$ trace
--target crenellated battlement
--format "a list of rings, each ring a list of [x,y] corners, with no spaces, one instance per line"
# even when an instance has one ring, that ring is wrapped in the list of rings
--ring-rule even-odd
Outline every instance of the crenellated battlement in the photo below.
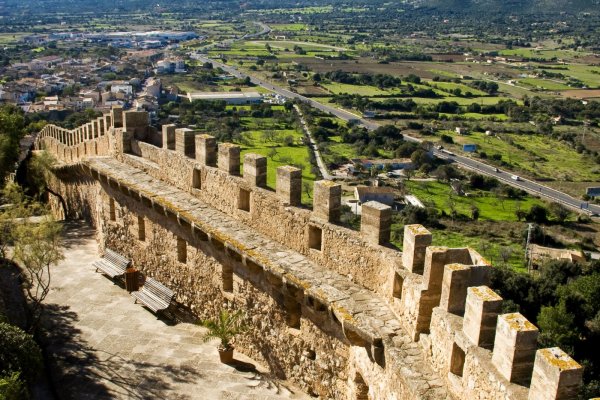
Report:
[[[423,398],[566,399],[574,397],[581,380],[582,368],[559,349],[537,349],[538,330],[520,314],[502,314],[502,299],[488,287],[492,265],[472,248],[432,247],[432,234],[422,225],[406,225],[402,253],[389,245],[392,209],[378,202],[363,203],[360,232],[339,226],[342,186],[328,180],[314,182],[312,210],[301,204],[302,170],[289,166],[277,167],[275,191],[267,187],[267,158],[259,154],[245,154],[242,161],[240,145],[218,142],[210,134],[166,124],[159,132],[148,125],[147,113],[114,109],[108,114],[72,131],[49,125],[40,132],[36,148],[52,152],[64,165],[86,170],[89,182],[72,181],[62,173],[55,183],[69,199],[77,186],[80,193],[72,207],[86,207],[99,231],[100,246],[111,245],[131,257],[141,269],[177,291],[177,300],[201,314],[225,302],[248,308],[256,331],[243,344],[248,352],[269,362],[269,357],[276,357],[278,368],[314,393],[333,398],[359,398],[366,393],[372,398],[407,399]],[[256,349],[271,345],[268,354]],[[207,271],[215,272],[198,280]]]

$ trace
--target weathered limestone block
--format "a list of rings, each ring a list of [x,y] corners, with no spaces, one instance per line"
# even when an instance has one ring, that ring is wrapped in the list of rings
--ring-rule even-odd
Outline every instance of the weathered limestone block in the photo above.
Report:
[[[129,132],[133,132],[134,136],[139,139],[144,139],[149,127],[149,119],[148,112],[144,111],[127,111],[123,113],[123,129]]]
[[[247,182],[253,186],[262,187],[266,186],[267,180],[267,158],[261,155],[248,153],[244,158],[243,173],[243,177]]]
[[[426,249],[432,242],[432,235],[426,228],[421,225],[406,225],[404,228],[403,251],[403,264],[405,268],[414,273],[423,273]]]
[[[492,358],[492,362],[502,376],[511,382],[521,384],[528,384],[531,378],[537,343],[538,329],[520,313],[502,314],[498,318]]]
[[[132,148],[133,132],[126,131],[122,128],[116,130],[115,135],[117,143],[117,152],[122,153],[131,153]]]
[[[98,132],[98,137],[103,136],[107,133],[106,132],[105,119],[102,117],[98,117],[97,120]]]
[[[554,399],[559,400],[576,399],[582,380],[583,368],[567,354],[559,348],[551,348],[541,349],[536,352],[535,361],[528,400],[541,400]]]
[[[192,129],[186,128],[180,128],[175,130],[176,152],[182,155],[190,157],[195,157],[195,138],[194,140],[195,133]]]
[[[216,166],[217,162],[217,143],[216,139],[212,136],[207,134],[200,134],[195,137],[196,153],[196,160],[200,163],[207,166]]]
[[[293,206],[297,206],[301,204],[302,176],[302,171],[296,167],[288,166],[282,166],[277,168],[276,187],[276,192],[278,196],[284,204],[288,204]]]
[[[240,174],[240,158],[241,150],[240,146],[230,143],[219,143],[218,148],[218,168],[223,171],[236,176]]]
[[[341,196],[342,192],[341,185],[331,181],[323,180],[314,182],[313,203],[313,215],[318,218],[331,222],[337,222],[339,219],[341,211]]]
[[[97,120],[92,120],[91,123],[91,134],[89,135],[89,139],[94,139],[98,137],[99,136],[98,131],[99,131],[98,122]]]
[[[463,324],[463,332],[472,343],[483,348],[491,349],[494,343],[495,334],[495,330],[497,322],[497,316],[500,314],[502,305],[502,298],[487,286],[481,286],[477,287],[469,287],[467,290],[467,296]]]
[[[444,270],[444,274],[442,284],[442,291],[440,301],[440,307],[446,311],[454,314],[461,315],[464,313],[466,298],[471,276],[471,268],[466,265],[456,263],[445,265]]]
[[[106,115],[105,113],[103,117],[104,121],[104,126],[107,132],[112,128],[114,128],[112,116],[111,114],[107,113]]]
[[[176,148],[176,140],[175,136],[176,126],[175,124],[168,124],[162,126],[162,149],[175,150]]]
[[[362,205],[361,226],[361,231],[366,240],[374,244],[384,244],[390,241],[391,227],[392,211],[391,207],[375,201],[370,201]]]
[[[123,108],[118,106],[113,106],[112,110],[111,108],[110,118],[111,119],[113,128],[122,128],[123,126]]]

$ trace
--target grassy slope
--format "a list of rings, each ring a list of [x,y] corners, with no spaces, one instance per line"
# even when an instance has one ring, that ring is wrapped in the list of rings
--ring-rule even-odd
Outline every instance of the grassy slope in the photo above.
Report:
[[[473,197],[468,197],[460,196],[453,194],[452,199],[455,204],[455,208],[458,213],[469,216],[472,204],[480,210],[480,219],[494,221],[517,221],[515,214],[516,209],[528,210],[533,204],[544,204],[542,201],[528,196],[520,200],[498,198],[490,192],[480,191],[472,191]],[[417,196],[425,204],[433,204],[438,210],[442,210],[449,214],[451,210],[450,201],[452,191],[448,184],[432,181],[407,181],[406,186],[409,192]]]
[[[503,140],[497,137],[487,137],[482,133],[474,132],[466,136],[461,136],[451,131],[442,132],[453,137],[456,144],[477,144],[479,149],[485,152],[489,155],[497,153],[502,155],[502,159],[509,162],[518,168],[534,175],[561,180],[594,181],[600,179],[600,174],[597,167],[592,160],[578,153],[571,147],[562,142],[547,138],[541,135],[525,135],[509,134],[503,135],[526,149],[526,150],[519,149],[509,144],[506,139]]]

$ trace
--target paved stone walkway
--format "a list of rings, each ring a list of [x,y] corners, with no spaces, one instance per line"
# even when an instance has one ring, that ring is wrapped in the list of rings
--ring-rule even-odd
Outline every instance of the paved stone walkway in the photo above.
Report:
[[[53,269],[52,289],[47,299],[49,334],[49,352],[53,361],[52,375],[61,399],[232,399],[241,400],[260,399],[271,400],[288,398],[305,399],[309,397],[285,383],[268,377],[263,368],[247,357],[236,352],[236,362],[231,366],[220,363],[215,343],[202,343],[204,329],[191,324],[182,323],[172,326],[156,318],[153,314],[135,303],[126,291],[101,274],[95,272],[91,265],[98,255],[93,229],[82,225],[71,224],[66,227],[65,260]]]

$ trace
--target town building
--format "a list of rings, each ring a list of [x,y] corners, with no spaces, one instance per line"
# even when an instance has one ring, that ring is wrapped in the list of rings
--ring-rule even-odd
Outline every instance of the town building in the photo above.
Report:
[[[189,101],[199,100],[212,101],[224,101],[228,104],[239,105],[258,104],[263,102],[263,96],[257,92],[196,92],[194,93],[189,93],[188,96]]]

